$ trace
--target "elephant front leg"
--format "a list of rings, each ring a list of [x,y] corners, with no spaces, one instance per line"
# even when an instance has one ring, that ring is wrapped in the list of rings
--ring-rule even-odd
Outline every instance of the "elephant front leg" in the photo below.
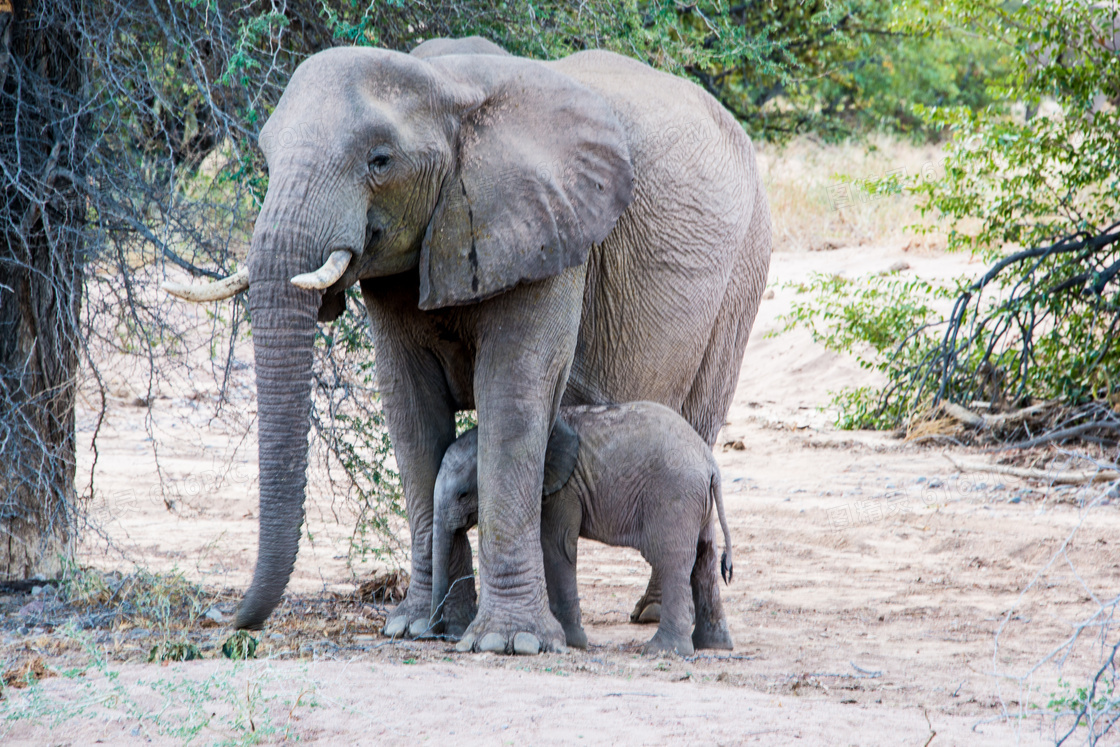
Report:
[[[479,521],[478,528],[481,591],[478,614],[463,635],[456,649],[526,654],[563,649],[565,633],[550,611],[547,597],[540,534],[540,514],[543,458],[550,424],[549,407],[551,397],[538,397],[536,402],[513,406],[525,393],[511,391],[501,397],[479,397]]]
[[[574,268],[554,278],[518,288],[486,303],[474,374],[474,389],[478,415],[479,562],[481,589],[478,613],[457,647],[461,652],[469,650],[527,654],[565,649],[565,633],[549,608],[541,546],[541,504],[544,458],[548,438],[568,376],[577,335],[583,291],[583,268]]]
[[[431,608],[433,505],[434,485],[444,452],[454,439],[453,406],[444,375],[436,359],[425,352],[379,347],[378,373],[383,407],[401,478],[411,537],[411,578],[406,598],[389,616],[383,630],[384,635],[391,637],[407,635],[415,637],[429,632]],[[468,589],[464,584],[458,592],[471,598],[466,604],[473,603],[473,583]],[[463,558],[461,551],[452,559],[460,561],[455,570],[461,570]],[[455,603],[449,599],[446,606],[449,610]],[[465,562],[470,563],[468,546]]]

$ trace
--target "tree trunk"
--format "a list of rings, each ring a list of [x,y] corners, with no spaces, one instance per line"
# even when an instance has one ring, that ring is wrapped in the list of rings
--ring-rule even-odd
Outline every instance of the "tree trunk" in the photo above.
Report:
[[[85,204],[78,192],[85,136],[82,113],[85,71],[73,34],[62,19],[73,17],[72,0],[52,0],[46,3],[0,0],[0,158],[5,196],[0,212],[0,367],[0,580],[55,575],[73,543],[76,528],[74,407],[79,363],[79,318],[84,240]]]

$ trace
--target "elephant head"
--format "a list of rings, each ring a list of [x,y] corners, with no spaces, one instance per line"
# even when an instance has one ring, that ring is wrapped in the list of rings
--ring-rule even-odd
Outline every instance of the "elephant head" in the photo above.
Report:
[[[255,226],[245,271],[209,287],[164,285],[171,292],[191,300],[214,300],[249,288],[259,412],[260,542],[255,575],[235,620],[238,628],[259,628],[279,602],[294,565],[302,523],[307,460],[313,340],[316,320],[332,320],[342,311],[341,293],[359,279],[394,276],[417,287],[422,310],[475,303],[521,284],[549,277],[585,261],[592,244],[603,241],[630,200],[632,176],[624,132],[607,103],[595,93],[546,65],[503,54],[468,54],[420,57],[371,48],[337,48],[315,54],[298,67],[258,139],[270,169],[268,190]]]
[[[433,572],[432,589],[432,624],[434,629],[442,617],[441,607],[454,581],[449,576],[452,543],[457,534],[464,534],[478,523],[478,481],[477,476],[478,446],[477,429],[472,428],[452,443],[444,454],[434,491],[434,515],[432,549]],[[579,445],[578,435],[565,421],[557,419],[549,438],[544,465],[543,494],[547,496],[559,491],[568,481],[576,467]]]

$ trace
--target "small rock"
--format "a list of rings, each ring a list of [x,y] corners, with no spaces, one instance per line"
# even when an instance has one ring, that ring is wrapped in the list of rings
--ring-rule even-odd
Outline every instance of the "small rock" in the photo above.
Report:
[[[18,616],[27,617],[40,614],[44,611],[44,604],[42,600],[37,599],[20,608],[17,613]]]
[[[281,633],[273,633],[269,635],[269,639],[279,641],[284,640],[285,636]]]
[[[218,607],[212,607],[205,613],[205,617],[216,622],[220,623],[224,621],[224,617],[221,611],[216,608]]]
[[[1021,497],[1017,495],[1015,495],[1010,498],[1008,502],[1012,504],[1017,504],[1021,502]]]
[[[919,476],[921,477],[916,478],[915,482],[918,483],[923,483],[927,481],[927,478],[923,476]]]
[[[900,260],[890,265],[888,269],[889,272],[899,272],[911,269],[909,263],[903,260]]]

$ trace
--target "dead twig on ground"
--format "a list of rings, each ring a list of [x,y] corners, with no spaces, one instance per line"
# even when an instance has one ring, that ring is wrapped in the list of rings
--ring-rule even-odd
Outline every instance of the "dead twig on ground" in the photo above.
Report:
[[[942,454],[959,472],[983,472],[1003,474],[1028,479],[1037,480],[1058,485],[1080,485],[1114,481],[1120,479],[1120,474],[1112,470],[1107,470],[1059,472],[989,463],[973,463],[955,460],[947,454]]]

